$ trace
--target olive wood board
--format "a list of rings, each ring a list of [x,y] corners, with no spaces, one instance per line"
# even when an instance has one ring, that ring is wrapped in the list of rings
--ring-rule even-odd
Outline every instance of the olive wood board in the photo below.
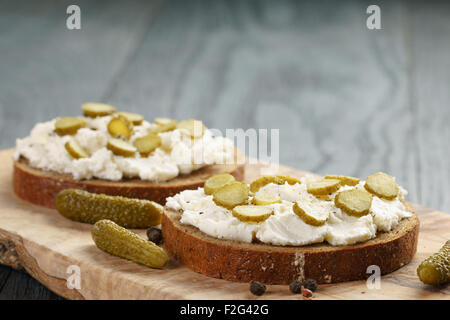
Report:
[[[48,209],[30,204],[16,197],[12,191],[12,149],[0,151],[0,235],[0,263],[24,270],[55,293],[70,299],[302,299],[300,295],[291,294],[287,286],[269,285],[264,296],[256,297],[249,292],[249,285],[245,283],[236,283],[207,277],[190,270],[183,265],[171,260],[163,270],[152,269],[108,254],[96,248],[91,238],[91,225],[74,222],[62,217],[56,210]],[[416,276],[416,268],[422,260],[440,248],[446,240],[450,239],[450,215],[445,213],[415,205],[421,223],[417,254],[411,263],[390,274],[382,276],[379,289],[369,289],[364,281],[356,281],[334,284],[320,285],[312,299],[450,299],[450,286],[434,287],[422,284]],[[73,265],[80,267],[80,289],[69,289],[66,279],[73,274],[68,268]],[[246,169],[247,182],[260,175],[262,164],[249,164]],[[280,165],[278,174],[298,176],[304,175],[306,172]],[[136,230],[141,236],[145,237],[145,230]]]

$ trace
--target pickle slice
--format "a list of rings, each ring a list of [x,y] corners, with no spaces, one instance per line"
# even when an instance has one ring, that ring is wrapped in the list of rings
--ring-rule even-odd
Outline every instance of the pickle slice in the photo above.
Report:
[[[249,190],[247,184],[244,182],[239,182],[235,181],[227,184],[217,190],[213,194],[213,199],[216,204],[220,206],[224,207],[228,209],[232,209],[236,206],[245,204],[247,202],[249,195]]]
[[[180,129],[185,130],[189,133],[192,138],[199,138],[203,136],[205,129],[204,125],[201,121],[192,119],[188,120],[186,120],[179,122],[177,127]]]
[[[361,217],[368,214],[370,210],[372,202],[372,195],[364,190],[356,189],[347,190],[340,192],[336,195],[334,200],[336,207],[340,208],[342,211],[351,216],[357,217]]]
[[[253,194],[259,191],[259,189],[270,183],[272,183],[280,185],[284,184],[284,179],[283,179],[279,176],[264,176],[253,180],[250,184],[250,190]]]
[[[334,179],[319,179],[321,180],[312,181],[307,183],[307,192],[308,192],[314,195],[327,195],[336,192],[340,187],[340,180]]]
[[[112,106],[107,104],[101,103],[90,102],[88,103],[83,103],[81,107],[84,115],[92,118],[109,115],[115,112],[117,110]]]
[[[272,209],[268,207],[255,206],[251,205],[240,205],[235,207],[232,211],[233,216],[239,219],[240,221],[248,223],[259,223],[264,221],[270,217],[273,213]]]
[[[367,177],[367,178],[364,186],[366,190],[375,195],[381,198],[388,200],[392,200],[396,198],[399,192],[399,188],[393,177],[385,173],[381,172],[379,172]]]
[[[235,178],[230,174],[218,174],[220,175],[215,175],[206,180],[205,184],[204,185],[204,190],[205,194],[210,195],[211,195],[216,191],[225,185],[234,181],[235,181]]]
[[[316,198],[324,201],[331,201],[332,199],[333,198],[329,195],[314,195]]]
[[[334,179],[339,180],[341,185],[356,186],[360,181],[360,179],[353,177],[348,176],[330,175],[325,175],[325,179]]]
[[[137,151],[135,147],[127,142],[123,141],[124,140],[114,138],[110,138],[107,143],[107,149],[111,150],[115,155],[118,155],[126,157],[130,157],[134,156],[136,151]]]
[[[281,203],[281,200],[279,196],[270,192],[264,190],[257,192],[254,196],[251,202],[255,205],[260,205],[258,206],[264,205],[268,205],[276,203]]]
[[[168,260],[168,255],[163,249],[155,244],[140,237],[136,234],[120,226],[109,220],[99,220],[93,227],[91,231],[92,238],[98,248],[110,254],[153,268],[160,268],[164,267]]]
[[[86,123],[84,119],[75,117],[64,117],[57,120],[56,119],[55,125],[55,129],[54,129],[57,134],[61,136],[66,135],[75,135],[80,128],[84,128],[86,125]]]
[[[450,240],[448,240],[440,250],[436,253],[426,259],[421,263],[417,269],[417,273],[419,278],[423,283],[433,285],[441,285],[450,282]]]
[[[77,159],[83,158],[87,158],[90,156],[89,155],[80,145],[77,140],[73,139],[65,143],[65,148],[68,153],[74,158]]]
[[[301,184],[301,181],[298,179],[294,177],[288,176],[283,176],[279,175],[275,177],[282,179],[283,180],[283,184],[287,182],[290,185]]]
[[[313,226],[321,226],[327,221],[329,217],[329,213],[326,208],[325,208],[318,203],[315,203],[306,199],[304,200],[299,200],[294,203],[293,208],[293,212],[299,217],[306,223]]]
[[[137,138],[133,143],[137,150],[141,155],[141,156],[146,157],[157,148],[161,146],[161,138],[156,134],[149,134],[145,136],[140,138]]]
[[[131,121],[130,121],[125,117],[120,115],[116,117],[112,119],[111,119],[107,126],[108,131],[111,135],[112,137],[117,138],[123,137],[124,138],[128,140],[131,137],[132,131],[133,126]]]
[[[154,121],[157,126],[156,128],[152,128],[151,131],[153,133],[158,133],[171,131],[176,129],[177,127],[177,121],[172,119],[166,118],[155,118]]]
[[[141,115],[136,113],[126,112],[119,112],[119,116],[120,115],[124,117],[134,125],[141,125],[144,119],[144,116]]]
[[[131,228],[146,228],[160,224],[163,210],[162,206],[153,201],[127,198],[119,196],[110,196],[103,194],[95,194],[83,190],[73,189],[66,189],[58,193],[55,200],[56,208],[60,214],[69,219],[80,222],[92,224],[103,219],[109,219],[124,227]]]

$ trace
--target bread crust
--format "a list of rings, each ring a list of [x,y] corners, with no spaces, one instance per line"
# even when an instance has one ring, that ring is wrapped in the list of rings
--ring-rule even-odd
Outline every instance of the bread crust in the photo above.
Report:
[[[309,278],[315,279],[319,283],[332,283],[365,279],[372,274],[367,272],[367,267],[371,265],[379,266],[382,274],[390,273],[411,261],[417,249],[419,226],[419,219],[409,203],[405,203],[409,211],[413,213],[412,217],[401,220],[398,226],[389,233],[378,233],[376,238],[363,243],[345,246],[333,246],[326,244],[317,244],[300,247],[281,246],[216,239],[205,234],[194,227],[180,224],[181,213],[166,208],[162,220],[162,230],[165,250],[174,258],[181,261],[188,267],[194,271],[211,277],[240,282],[258,281],[268,284],[288,284],[295,280],[301,280]]]
[[[213,175],[223,173],[230,173],[238,180],[243,180],[245,172],[245,164],[241,161],[236,164],[218,165],[207,166],[195,171],[188,175],[183,175],[165,182],[155,183],[138,179],[132,179],[117,181],[112,181],[96,179],[86,180],[74,180],[70,174],[61,174],[54,172],[34,168],[29,165],[26,159],[22,158],[14,162],[13,175],[13,189],[15,194],[22,199],[34,204],[50,208],[55,208],[55,204],[54,200],[56,196],[61,190],[69,188],[81,189],[95,193],[101,193],[111,195],[118,195],[133,198],[146,199],[154,201],[164,205],[167,197],[172,196],[186,189],[195,189],[203,185],[208,178]]]

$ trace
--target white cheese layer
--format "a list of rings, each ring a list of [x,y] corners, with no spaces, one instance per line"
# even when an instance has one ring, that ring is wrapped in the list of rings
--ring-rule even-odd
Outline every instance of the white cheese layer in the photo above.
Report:
[[[231,140],[221,137],[213,137],[210,130],[205,130],[203,137],[196,139],[191,139],[190,135],[178,129],[169,132],[159,133],[163,144],[147,157],[141,157],[138,152],[134,157],[124,157],[115,155],[105,147],[110,136],[107,130],[107,124],[111,120],[111,116],[93,118],[85,117],[87,127],[81,129],[73,136],[60,136],[54,133],[54,126],[57,119],[35,125],[28,137],[21,139],[17,139],[14,159],[18,160],[21,156],[27,159],[32,167],[60,173],[72,174],[73,178],[77,180],[97,178],[116,181],[125,178],[136,178],[158,182],[174,178],[181,174],[187,174],[207,165],[230,162],[233,158],[234,148]],[[74,137],[83,148],[90,154],[90,158],[74,159],[69,155],[64,146],[66,142]],[[149,130],[156,125],[145,121],[140,125],[134,126],[134,133],[129,142],[132,143],[135,139],[147,135]]]
[[[268,219],[258,224],[249,224],[241,221],[233,216],[231,211],[216,205],[211,195],[206,195],[202,189],[184,191],[172,197],[167,198],[166,207],[182,212],[181,223],[194,226],[203,232],[215,238],[251,242],[255,238],[263,243],[286,246],[299,246],[317,243],[326,242],[334,246],[347,245],[363,242],[376,237],[377,230],[387,232],[395,228],[401,219],[413,216],[406,209],[401,201],[407,193],[401,187],[399,197],[391,202],[374,196],[370,213],[360,218],[349,216],[334,205],[334,201],[321,200],[308,193],[306,189],[306,178],[301,178],[303,183],[292,185],[287,184],[281,185],[269,184],[260,189],[260,192],[271,192],[277,194],[283,202],[270,205],[274,212]],[[329,211],[329,217],[323,226],[312,226],[306,223],[294,213],[292,207],[294,201],[303,199],[318,204],[310,207]],[[355,188],[363,188],[364,180],[354,187],[344,186],[331,196],[333,199],[337,192]]]

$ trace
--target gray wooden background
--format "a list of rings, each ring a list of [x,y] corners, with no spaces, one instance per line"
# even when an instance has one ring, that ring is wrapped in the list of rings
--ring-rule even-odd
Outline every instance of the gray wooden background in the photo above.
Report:
[[[142,0],[114,1],[32,1],[0,0],[0,148],[14,147],[16,137],[26,136],[34,123],[58,116],[80,114],[80,104],[86,101],[104,101],[125,110],[140,112],[150,119],[156,116],[202,119],[211,128],[280,128],[280,163],[320,173],[339,173],[362,177],[379,170],[395,175],[400,183],[410,191],[409,200],[450,213],[450,87],[450,3],[431,1],[241,1],[148,1]],[[5,267],[0,267],[0,299],[53,299],[57,297],[28,276]],[[382,30],[367,30],[366,25],[366,8],[370,3],[381,6]],[[66,8],[70,3],[81,6],[82,30],[66,29]]]

